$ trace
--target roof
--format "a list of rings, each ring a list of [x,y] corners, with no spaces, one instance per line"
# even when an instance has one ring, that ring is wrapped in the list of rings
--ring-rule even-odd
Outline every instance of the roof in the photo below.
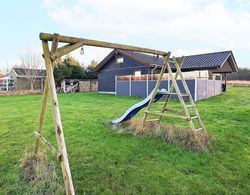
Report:
[[[209,53],[194,55],[185,56],[184,62],[182,66],[182,71],[204,70],[208,70],[217,69],[221,68],[228,58],[232,69],[233,73],[234,72],[238,71],[238,68],[232,52],[233,51],[220,51],[222,52],[217,52]],[[96,68],[97,71],[107,63],[117,52],[127,56],[135,60],[143,62],[145,65],[152,66],[158,65],[158,68],[162,68],[161,67],[163,63],[163,58],[158,56],[141,53],[137,52],[118,50],[113,50],[110,54],[99,63]],[[171,58],[170,57],[169,62],[169,63],[173,70],[175,70],[175,67]]]
[[[35,75],[37,77],[46,77],[46,70],[42,69],[32,69],[18,68],[14,67],[12,70],[14,71],[17,77],[30,77]]]
[[[0,72],[0,78],[7,76],[6,75],[6,73],[2,72]]]
[[[0,80],[14,80],[11,76],[8,76],[0,78]]]

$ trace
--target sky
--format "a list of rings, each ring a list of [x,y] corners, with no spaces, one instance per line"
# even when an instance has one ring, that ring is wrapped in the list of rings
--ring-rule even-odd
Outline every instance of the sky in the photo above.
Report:
[[[0,8],[1,39],[0,52],[0,70],[5,71],[15,65],[20,65],[20,58],[27,51],[40,55],[42,51],[39,36],[39,32],[56,33],[63,35],[113,42],[132,45],[167,51],[171,51],[172,55],[179,56],[228,50],[232,50],[239,67],[246,67],[250,68],[250,0],[149,0],[50,0],[33,0],[15,1],[2,1]],[[93,59],[100,61],[112,50],[93,47],[85,47],[84,55],[80,55],[80,51],[76,50],[70,54],[86,66]]]

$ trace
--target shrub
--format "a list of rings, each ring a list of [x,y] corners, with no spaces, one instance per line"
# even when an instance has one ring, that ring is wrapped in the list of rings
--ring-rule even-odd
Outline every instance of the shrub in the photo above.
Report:
[[[121,126],[122,129],[127,130],[132,133],[132,134],[137,135],[145,134],[153,136],[160,137],[165,141],[170,144],[173,144],[178,145],[188,150],[193,151],[208,151],[211,147],[213,140],[212,136],[207,133],[203,131],[195,132],[190,129],[175,126],[171,124],[167,124],[156,122],[148,122],[143,125],[143,124],[142,120],[136,119],[132,119]]]

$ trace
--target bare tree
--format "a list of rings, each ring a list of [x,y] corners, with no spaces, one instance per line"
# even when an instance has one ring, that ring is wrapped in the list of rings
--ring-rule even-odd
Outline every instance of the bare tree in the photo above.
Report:
[[[43,68],[43,61],[41,57],[41,55],[33,53],[34,52],[26,52],[25,54],[21,55],[21,68],[22,68],[24,73],[26,76],[26,78],[29,82],[31,86],[31,90],[34,90],[34,85],[37,79],[42,76],[42,72],[44,71],[40,70]]]

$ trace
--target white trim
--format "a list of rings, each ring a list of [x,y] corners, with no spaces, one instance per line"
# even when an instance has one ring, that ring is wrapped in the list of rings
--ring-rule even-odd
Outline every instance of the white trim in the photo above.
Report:
[[[208,98],[208,77],[206,80],[206,98]]]
[[[216,89],[215,88],[216,84],[216,80],[212,80],[214,81],[214,92],[213,96],[217,95],[216,94]]]
[[[195,88],[194,93],[195,91],[194,98],[195,103],[197,100],[197,93],[198,89],[197,82],[197,74],[195,77]]]
[[[220,74],[220,78],[221,84],[220,83],[221,88],[221,92],[219,93],[222,93],[222,74]]]
[[[149,87],[149,82],[148,78],[149,80],[148,75],[147,73],[147,77],[146,88],[146,93],[148,97]]]
[[[9,91],[8,85],[9,85],[8,79],[7,78],[6,87],[6,91]]]
[[[102,91],[98,91],[98,93],[105,94],[114,94],[115,96],[115,92],[110,92]]]
[[[132,89],[131,82],[132,84],[131,79],[131,75],[129,75],[129,96],[131,96],[131,87]]]
[[[11,71],[13,71],[16,76],[17,78],[18,76],[15,70],[14,69],[13,67]]]
[[[117,93],[117,76],[115,76],[115,96]]]

